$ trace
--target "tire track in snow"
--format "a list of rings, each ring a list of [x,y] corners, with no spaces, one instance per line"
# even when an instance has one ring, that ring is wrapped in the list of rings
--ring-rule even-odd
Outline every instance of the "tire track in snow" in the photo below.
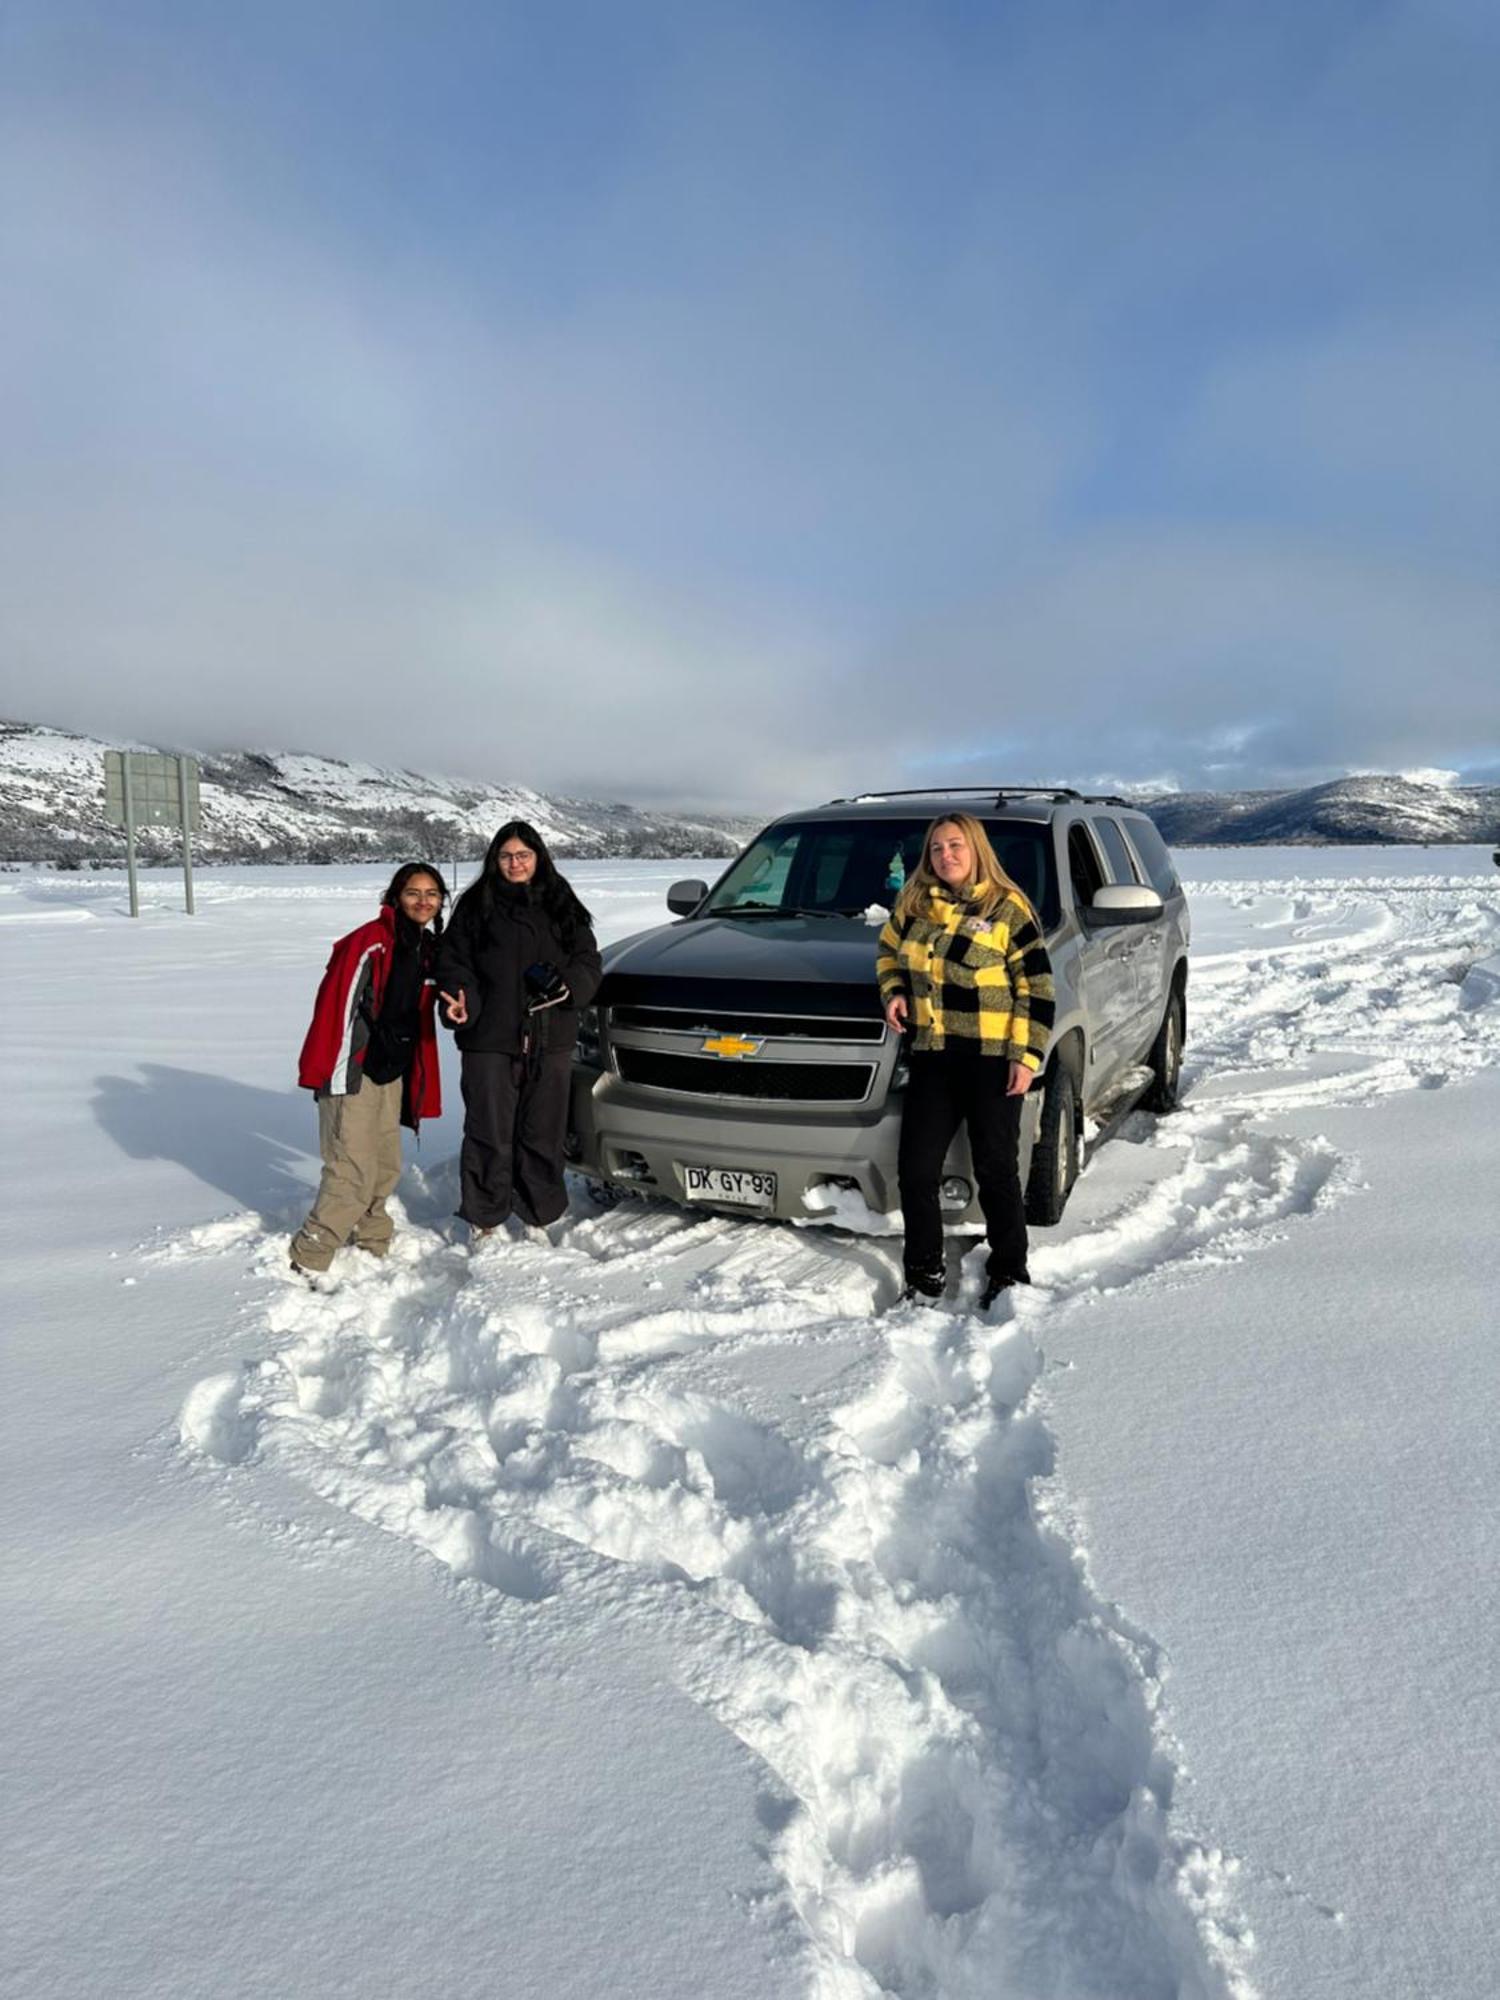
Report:
[[[1292,908],[1282,936],[1260,948],[1221,954],[1193,971],[1189,1001],[1195,1017],[1185,1073],[1189,1086],[1244,1068],[1285,1070],[1336,1052],[1371,1066],[1372,1074],[1348,1081],[1330,1102],[1355,1103],[1395,1089],[1454,1081],[1500,1060],[1500,1037],[1493,1008],[1463,998],[1478,969],[1500,948],[1500,898],[1465,879],[1443,890],[1392,883],[1261,884],[1248,896],[1242,883],[1208,885],[1233,903],[1249,907],[1277,889]],[[1308,1097],[1293,1081],[1278,1089],[1269,1078],[1260,1092],[1260,1109],[1271,1110]]]
[[[1278,1135],[1269,1117],[1297,1103],[1347,1102],[1467,1071],[1496,1057],[1496,1014],[1467,971],[1495,924],[1493,908],[1448,908],[1449,936],[1426,936],[1440,901],[1382,903],[1360,884],[1329,898],[1307,894],[1297,922],[1344,925],[1343,936],[1297,937],[1209,965],[1195,983],[1197,1100],[1159,1127],[1137,1119],[1128,1134],[1154,1171],[1102,1200],[1111,1148],[1085,1182],[1094,1216],[1038,1248],[1039,1292],[1001,1323],[914,1307],[869,1317],[897,1288],[892,1248],[644,1207],[573,1219],[557,1244],[496,1240],[472,1257],[425,1229],[406,1233],[394,1260],[323,1296],[285,1288],[264,1318],[275,1353],[196,1389],[181,1414],[185,1440],[224,1465],[279,1464],[343,1508],[427,1548],[454,1572],[526,1604],[592,1605],[608,1618],[675,1610],[680,1678],[775,1774],[770,1850],[807,1940],[807,1990],[824,2000],[873,1995],[1247,1995],[1249,1942],[1233,1913],[1234,1862],[1173,1832],[1174,1757],[1162,1722],[1156,1647],[1093,1591],[1081,1552],[1036,1503],[1053,1451],[1035,1396],[1041,1326],[1057,1308],[1241,1254],[1351,1184],[1350,1168],[1326,1144]],[[819,1343],[838,1360],[862,1352],[866,1380],[797,1422],[766,1421],[723,1387],[726,1370],[770,1345]],[[702,1354],[715,1357],[712,1392],[692,1372]]]

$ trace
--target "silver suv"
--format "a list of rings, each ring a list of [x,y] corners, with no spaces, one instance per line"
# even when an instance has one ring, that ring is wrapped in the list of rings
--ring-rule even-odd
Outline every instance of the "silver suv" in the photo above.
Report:
[[[873,970],[878,929],[920,856],[926,826],[945,812],[962,808],[981,819],[1003,864],[1036,907],[1055,971],[1056,1022],[1040,1086],[1029,1092],[1020,1141],[1029,1220],[1057,1222],[1085,1155],[1134,1104],[1170,1111],[1176,1100],[1185,1029],[1189,915],[1168,848],[1147,815],[1126,801],[1060,789],[1001,787],[938,793],[875,793],[782,818],[763,831],[715,883],[677,882],[666,901],[678,919],[610,946],[597,1004],[582,1015],[567,1145],[572,1162],[602,1185],[735,1213],[803,1219],[847,1217],[853,1196],[880,1213],[897,1209],[896,1157],[906,1063],[903,1040],[885,1026]],[[948,1158],[942,1198],[950,1224],[983,1228],[963,1135]]]

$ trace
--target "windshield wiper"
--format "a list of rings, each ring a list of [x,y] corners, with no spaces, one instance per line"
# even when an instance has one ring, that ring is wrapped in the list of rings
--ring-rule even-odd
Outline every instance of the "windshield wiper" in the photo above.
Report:
[[[757,903],[746,903],[709,910],[706,914],[729,918],[752,917],[803,918],[836,918],[843,919],[863,915],[863,911],[853,911],[841,908],[823,908]]]

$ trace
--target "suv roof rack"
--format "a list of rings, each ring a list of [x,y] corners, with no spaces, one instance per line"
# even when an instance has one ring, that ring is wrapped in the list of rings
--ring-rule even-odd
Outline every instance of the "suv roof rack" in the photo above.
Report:
[[[1047,785],[1009,785],[963,786],[932,785],[907,789],[868,791],[845,798],[837,798],[826,803],[834,805],[891,799],[923,797],[950,798],[973,796],[993,798],[997,805],[1012,797],[1036,797],[1060,802],[1071,801],[1086,802],[1083,795],[1073,788]]]

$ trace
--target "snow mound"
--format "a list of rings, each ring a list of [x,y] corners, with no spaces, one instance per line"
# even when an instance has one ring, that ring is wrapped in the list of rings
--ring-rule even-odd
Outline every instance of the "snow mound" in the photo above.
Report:
[[[186,1398],[179,1416],[179,1430],[184,1443],[204,1455],[226,1464],[238,1464],[248,1457],[255,1444],[256,1424],[242,1403],[243,1380],[239,1371],[216,1375],[198,1382]]]
[[[1464,974],[1460,987],[1460,1004],[1468,1011],[1494,1005],[1500,998],[1500,954],[1474,963]]]

